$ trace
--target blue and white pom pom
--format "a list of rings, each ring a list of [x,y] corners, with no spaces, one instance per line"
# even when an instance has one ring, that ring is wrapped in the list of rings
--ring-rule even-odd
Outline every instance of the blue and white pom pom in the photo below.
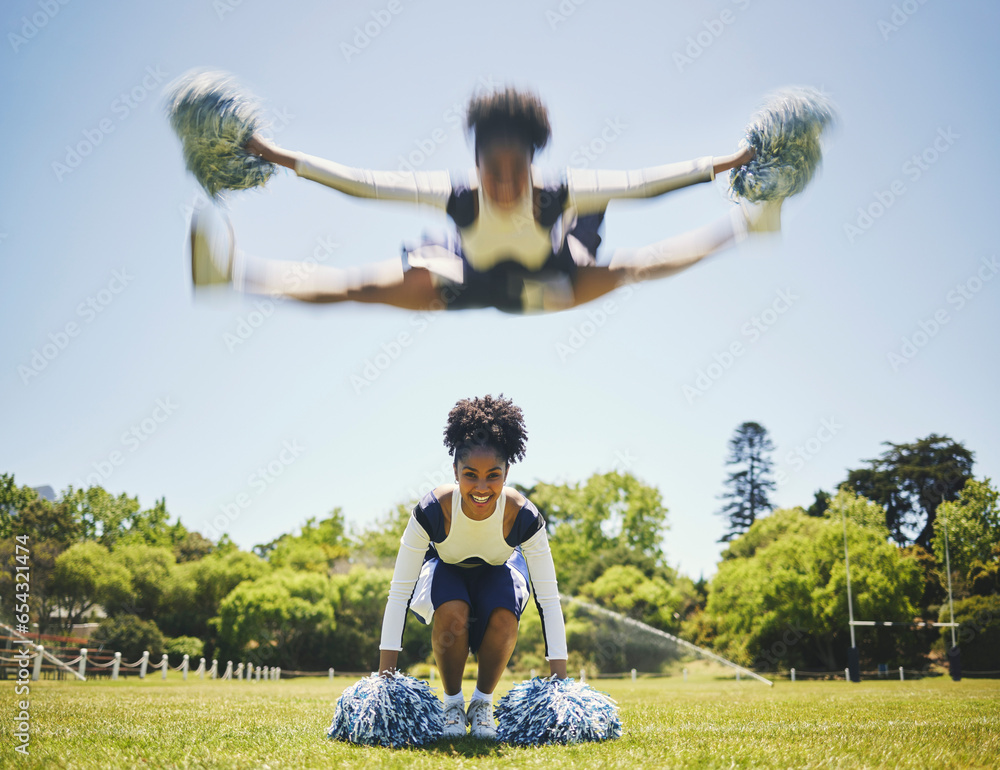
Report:
[[[623,734],[617,704],[607,695],[571,678],[559,679],[554,677],[536,678],[518,684],[499,700],[495,713],[498,720],[497,740],[518,745],[563,744],[590,741],[601,741],[618,738]]]
[[[772,94],[761,109],[752,117],[744,138],[739,144],[741,150],[751,146],[756,152],[755,157],[746,165],[732,169],[730,173],[730,188],[733,198],[742,198],[754,203],[786,198],[802,191],[811,179],[822,158],[820,135],[825,128],[834,122],[836,115],[835,108],[828,98],[815,89],[796,86]]]
[[[441,737],[443,726],[443,706],[427,682],[396,672],[389,678],[373,674],[346,688],[337,702],[334,719],[327,733],[328,738],[358,744],[384,746],[395,748],[426,744]]]
[[[264,185],[276,171],[274,164],[246,151],[244,146],[251,136],[265,126],[259,104],[238,85],[228,73],[192,71],[184,75],[168,87],[167,108],[170,123],[182,143],[186,166],[209,195],[217,200],[225,190],[242,190]]]

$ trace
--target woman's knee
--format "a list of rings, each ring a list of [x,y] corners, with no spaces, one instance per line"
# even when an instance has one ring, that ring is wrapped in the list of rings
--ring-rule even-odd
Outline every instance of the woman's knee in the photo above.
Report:
[[[434,611],[434,630],[440,633],[448,632],[455,635],[459,635],[467,630],[469,622],[469,605],[462,600],[454,600],[443,604]]]
[[[518,620],[514,613],[508,609],[504,608],[495,608],[490,615],[487,626],[487,632],[491,629],[505,633],[512,633],[516,634],[518,627]]]

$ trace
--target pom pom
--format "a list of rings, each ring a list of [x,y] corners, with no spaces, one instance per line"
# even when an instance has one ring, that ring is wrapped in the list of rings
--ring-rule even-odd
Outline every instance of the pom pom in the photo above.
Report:
[[[746,136],[740,143],[740,148],[752,147],[756,152],[755,157],[746,165],[732,169],[730,176],[731,193],[735,197],[755,202],[783,199],[802,191],[811,179],[821,160],[820,135],[826,126],[834,122],[836,114],[833,105],[824,95],[813,89],[800,87],[782,90],[772,95],[746,128]]]
[[[443,726],[443,706],[427,682],[395,672],[390,678],[373,674],[346,688],[337,702],[334,719],[327,733],[328,738],[359,744],[386,746],[396,748],[429,743],[441,737]]]
[[[168,114],[171,125],[181,141],[186,165],[210,197],[218,199],[224,191],[247,189],[264,185],[276,171],[274,164],[246,151],[243,145],[264,125],[259,104],[241,89],[232,77],[222,72],[193,72],[184,75],[168,87]]]
[[[536,678],[518,684],[499,700],[496,711],[498,721],[497,740],[513,744],[530,745],[557,743],[562,744],[589,741],[601,741],[620,737],[622,733],[617,704],[607,695],[571,678],[559,679],[553,678]]]

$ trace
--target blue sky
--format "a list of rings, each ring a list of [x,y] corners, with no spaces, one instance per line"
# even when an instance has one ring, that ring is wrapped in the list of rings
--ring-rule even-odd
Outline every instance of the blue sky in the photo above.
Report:
[[[494,11],[460,2],[209,2],[87,4],[39,0],[4,4],[0,127],[7,149],[0,213],[0,403],[3,409],[0,469],[25,484],[63,488],[96,482],[149,506],[160,496],[187,527],[253,547],[341,505],[353,526],[370,526],[393,507],[452,477],[440,436],[447,412],[460,397],[503,392],[523,407],[530,435],[527,458],[511,469],[510,482],[577,482],[615,467],[660,488],[672,525],[664,544],[671,563],[692,576],[713,574],[723,526],[718,510],[728,439],[746,419],[763,423],[777,446],[778,506],[805,505],[891,441],[908,442],[937,431],[975,451],[977,477],[998,477],[1000,441],[996,430],[1000,293],[995,232],[998,106],[997,5],[919,1],[825,4],[756,1],[684,3],[510,2]],[[265,101],[279,144],[360,167],[466,170],[473,155],[456,118],[475,89],[505,83],[534,87],[548,104],[555,135],[537,165],[630,168],[733,152],[751,113],[770,90],[794,83],[821,87],[839,106],[842,120],[828,142],[824,167],[807,191],[785,205],[783,239],[720,254],[681,274],[588,307],[543,317],[514,317],[490,310],[425,316],[390,308],[256,303],[233,295],[193,301],[185,260],[186,213],[198,193],[162,112],[163,86],[192,67],[229,70]],[[448,223],[436,212],[350,198],[283,172],[262,191],[231,196],[229,207],[241,247],[255,255],[349,265],[394,257],[403,241]],[[607,214],[603,251],[656,241],[726,213],[726,184],[720,180],[650,201],[615,203]]]

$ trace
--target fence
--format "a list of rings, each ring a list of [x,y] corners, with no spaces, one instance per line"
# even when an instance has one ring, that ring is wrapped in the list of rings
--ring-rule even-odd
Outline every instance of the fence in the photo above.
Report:
[[[129,675],[144,679],[153,672],[159,672],[160,679],[166,679],[168,672],[177,672],[185,682],[190,675],[202,680],[278,681],[282,678],[326,677],[332,680],[337,672],[332,667],[325,671],[283,671],[280,667],[256,666],[252,663],[227,661],[223,673],[219,675],[219,660],[200,657],[197,666],[192,670],[190,657],[186,654],[178,666],[170,666],[165,652],[157,662],[150,661],[150,654],[147,650],[134,662],[123,661],[121,652],[109,653],[75,646],[88,640],[69,637],[44,636],[31,638],[4,627],[12,635],[0,636],[0,643],[5,649],[0,652],[0,679],[17,678],[20,670],[30,668],[32,681],[38,681],[41,677],[60,679],[71,677],[83,681],[89,678],[109,677],[113,682]],[[941,672],[899,668],[892,670],[881,666],[878,670],[860,672],[865,679],[890,679],[904,681],[945,675]],[[849,670],[822,671],[791,670],[774,672],[770,676],[791,680],[850,680]],[[640,673],[634,668],[630,672],[590,674],[593,679],[630,678],[633,682],[640,678],[656,678],[672,676],[668,674]],[[974,678],[994,678],[1000,675],[1000,671],[963,671],[963,676]],[[340,676],[365,677],[369,672],[341,672]],[[682,681],[688,682],[688,668],[682,668]],[[431,666],[428,679],[434,683],[436,671]],[[587,681],[587,671],[579,671],[580,681]],[[741,681],[741,672],[737,669],[734,680]],[[530,674],[533,679],[538,673],[532,668]]]

